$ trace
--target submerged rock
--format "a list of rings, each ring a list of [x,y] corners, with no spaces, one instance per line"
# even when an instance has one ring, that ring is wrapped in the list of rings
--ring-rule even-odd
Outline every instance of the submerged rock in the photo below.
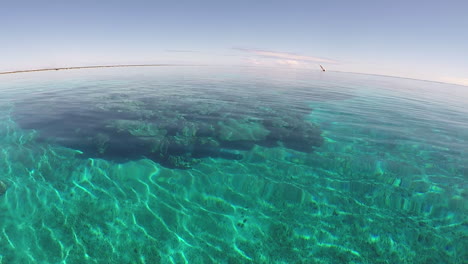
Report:
[[[231,118],[218,122],[219,129],[218,136],[220,140],[225,141],[260,141],[265,139],[270,132],[259,122],[252,121],[248,120],[238,120]]]

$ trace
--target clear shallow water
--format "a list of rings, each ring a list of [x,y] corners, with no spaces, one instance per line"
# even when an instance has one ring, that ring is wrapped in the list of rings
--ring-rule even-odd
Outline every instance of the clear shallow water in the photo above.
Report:
[[[2,76],[0,80],[0,179],[9,187],[0,198],[0,258],[3,263],[463,263],[467,258],[467,214],[468,134],[467,87],[402,79],[328,72],[324,74],[301,71],[281,71],[169,67],[149,69],[140,68],[67,71]]]

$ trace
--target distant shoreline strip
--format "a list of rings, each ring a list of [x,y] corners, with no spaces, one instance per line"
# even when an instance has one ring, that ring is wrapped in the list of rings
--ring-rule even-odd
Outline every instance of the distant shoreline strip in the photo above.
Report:
[[[48,71],[69,70],[85,69],[104,68],[111,68],[132,67],[149,67],[170,66],[193,66],[191,65],[186,65],[166,64],[137,64],[133,65],[107,65],[85,66],[64,67],[50,68],[36,69],[26,70],[10,71],[4,72],[0,72],[0,75],[12,74],[21,73],[37,72]]]

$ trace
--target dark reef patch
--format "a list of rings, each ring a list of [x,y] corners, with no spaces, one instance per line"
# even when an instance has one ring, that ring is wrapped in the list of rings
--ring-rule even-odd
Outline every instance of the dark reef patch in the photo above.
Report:
[[[189,168],[201,158],[210,157],[237,160],[242,158],[240,151],[249,150],[258,145],[269,147],[282,146],[302,152],[310,152],[323,143],[320,128],[305,119],[312,110],[307,104],[289,106],[287,100],[277,102],[265,101],[258,97],[242,98],[224,97],[214,94],[205,94],[195,97],[185,97],[172,95],[148,97],[133,96],[123,93],[112,93],[96,101],[83,98],[41,98],[41,100],[29,100],[16,103],[13,115],[16,122],[24,129],[36,129],[39,133],[39,140],[46,141],[82,151],[84,157],[101,158],[118,162],[147,158],[151,159],[167,167],[176,168]]]

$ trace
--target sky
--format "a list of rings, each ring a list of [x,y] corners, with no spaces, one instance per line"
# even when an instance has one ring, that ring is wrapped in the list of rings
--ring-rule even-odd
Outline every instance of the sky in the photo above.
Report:
[[[242,0],[223,1],[183,0],[163,1],[137,0],[119,1],[93,0],[28,0],[5,1],[0,3],[0,71],[92,65],[129,64],[193,64],[228,66],[282,67],[318,70],[321,63],[327,70],[376,74],[437,81],[468,85],[468,0],[405,0],[355,0],[351,1],[321,0],[246,1]]]

